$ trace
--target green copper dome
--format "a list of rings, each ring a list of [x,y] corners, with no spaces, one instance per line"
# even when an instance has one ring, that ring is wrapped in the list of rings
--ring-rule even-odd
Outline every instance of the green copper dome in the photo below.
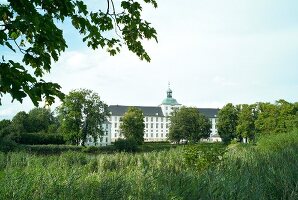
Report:
[[[167,98],[162,101],[162,104],[165,105],[172,105],[172,106],[176,105],[180,105],[177,101],[176,99],[172,98],[172,89],[171,91],[170,86],[167,91]]]
[[[163,100],[162,103],[164,105],[173,105],[171,106],[176,105],[180,105],[177,101],[176,99],[172,98],[167,98]]]

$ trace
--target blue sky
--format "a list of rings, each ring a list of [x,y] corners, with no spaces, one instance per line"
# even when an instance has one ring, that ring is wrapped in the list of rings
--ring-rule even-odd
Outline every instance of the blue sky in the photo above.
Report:
[[[91,89],[98,93],[107,104],[132,105],[159,105],[165,96],[168,82],[170,81],[174,96],[182,105],[201,107],[220,107],[230,102],[236,104],[260,102],[273,102],[279,99],[284,99],[291,102],[297,102],[298,81],[296,77],[298,73],[298,11],[298,1],[292,0],[186,0],[182,2],[177,0],[163,0],[158,2],[159,8],[155,9],[149,5],[144,6],[144,17],[157,29],[159,42],[144,41],[145,46],[152,58],[151,64],[141,60],[124,48],[119,55],[111,57],[103,50],[94,51],[89,49],[80,41],[81,37],[68,25],[64,25],[64,32],[69,47],[62,55],[59,61],[53,64],[52,73],[46,76],[47,80],[60,83],[65,93],[72,89],[81,88]],[[0,119],[10,118],[17,112],[23,110],[27,111],[33,108],[33,104],[27,99],[22,105],[16,102],[11,103],[11,98],[4,95],[3,104],[0,108]],[[87,2],[94,8],[98,0],[91,0]],[[53,107],[57,106],[59,101]]]

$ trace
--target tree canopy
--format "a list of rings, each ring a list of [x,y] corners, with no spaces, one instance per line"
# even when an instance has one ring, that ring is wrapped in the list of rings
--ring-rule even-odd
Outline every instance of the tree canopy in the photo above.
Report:
[[[142,110],[139,109],[135,107],[130,107],[128,110],[121,119],[121,123],[120,127],[121,131],[126,139],[130,139],[135,140],[138,144],[142,144],[144,141],[144,130],[145,126],[144,121],[144,116]]]
[[[236,137],[236,128],[238,121],[238,111],[236,107],[232,103],[228,103],[219,111],[218,116],[218,124],[217,122],[218,133],[222,139],[223,142],[227,143],[231,141],[232,139]]]
[[[249,104],[245,104],[238,106],[240,107],[238,117],[238,122],[236,127],[236,131],[237,137],[241,142],[244,138],[245,140],[250,139],[250,140],[254,139],[255,135],[255,121],[257,117],[257,115],[256,104],[248,105]]]
[[[199,112],[197,108],[189,107],[183,107],[178,110],[175,110],[170,118],[171,124],[169,131],[169,139],[176,142],[180,142],[182,140],[186,140],[192,142],[197,142],[202,138],[206,138],[210,136],[211,130],[211,124],[208,118]]]
[[[49,104],[54,102],[55,97],[63,98],[64,94],[61,91],[61,87],[58,83],[47,82],[42,79],[45,73],[50,72],[52,63],[58,61],[60,55],[67,47],[63,32],[58,24],[64,23],[69,19],[73,27],[83,36],[83,40],[91,49],[104,48],[108,51],[110,55],[114,55],[119,52],[121,47],[125,45],[142,60],[150,61],[150,57],[145,50],[141,42],[144,39],[154,39],[157,41],[156,31],[147,21],[143,20],[141,15],[142,7],[140,3],[136,0],[124,0],[120,2],[111,0],[106,0],[106,6],[98,8],[98,11],[93,11],[81,0],[10,0],[0,4],[0,48],[11,51],[22,57],[20,62],[15,56],[11,59],[7,58],[7,55],[1,55],[0,72],[0,97],[4,94],[10,94],[13,100],[17,100],[21,102],[27,95],[37,107],[39,101],[45,100]],[[152,4],[156,9],[157,5],[156,0],[144,0],[145,3]]]
[[[92,136],[95,142],[97,142],[98,138],[104,134],[102,127],[102,125],[105,121],[108,115],[107,106],[102,100],[101,102],[99,95],[90,90],[84,89],[77,90],[73,90],[66,96],[62,105],[58,108],[59,118],[61,125],[60,129],[64,136],[66,141],[70,143],[78,145],[82,142],[83,146],[88,134],[89,135]]]

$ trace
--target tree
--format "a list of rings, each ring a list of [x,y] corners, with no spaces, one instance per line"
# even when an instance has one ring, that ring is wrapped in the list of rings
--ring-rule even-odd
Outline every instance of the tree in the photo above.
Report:
[[[185,140],[193,142],[197,142],[202,138],[206,138],[210,136],[211,130],[211,124],[207,117],[200,113],[199,112],[197,108],[189,107],[183,107],[178,110],[175,110],[170,118],[171,124],[169,131],[169,139],[178,143],[182,140]]]
[[[240,110],[238,116],[238,123],[236,129],[237,136],[240,141],[242,141],[244,138],[246,142],[248,138],[249,139],[251,140],[254,139],[255,133],[255,122],[257,115],[256,109],[256,105],[254,104],[252,105],[244,104],[240,106]]]
[[[218,132],[224,143],[228,143],[229,142],[234,138],[236,137],[236,128],[238,121],[238,111],[236,107],[231,103],[228,103],[219,111],[218,116],[218,121],[217,126]]]
[[[50,104],[54,102],[55,96],[63,99],[64,95],[60,90],[61,88],[60,84],[44,81],[42,78],[44,74],[50,72],[52,62],[58,61],[60,54],[68,47],[63,36],[63,31],[57,26],[70,20],[73,27],[79,31],[83,36],[83,40],[91,49],[104,48],[112,55],[117,54],[124,43],[129,50],[136,54],[140,59],[144,59],[149,62],[150,58],[143,47],[141,41],[144,39],[155,39],[157,42],[156,30],[149,25],[151,24],[141,18],[142,5],[136,0],[123,0],[120,5],[115,5],[114,0],[107,0],[106,6],[101,8],[97,11],[89,11],[83,0],[33,0],[29,1],[17,0],[9,0],[5,3],[0,4],[0,44],[4,50],[10,50],[21,55],[22,61],[17,60],[15,55],[12,59],[7,58],[2,53],[0,67],[0,96],[7,93],[11,95],[12,99],[22,102],[23,98],[29,96],[35,105],[44,98]],[[152,4],[156,9],[157,5],[156,0],[144,0],[145,3]],[[116,10],[119,6],[120,10]]]
[[[297,107],[295,105],[284,100],[278,100],[275,104],[265,103],[259,103],[258,106],[258,117],[255,123],[258,133],[262,134],[281,133],[290,131],[298,127]]]
[[[58,109],[59,117],[61,125],[61,129],[62,133],[67,141],[73,144],[79,145],[81,141],[84,146],[87,135],[91,135],[96,143],[99,137],[103,135],[102,125],[108,115],[107,106],[104,102],[101,101],[98,94],[86,89],[80,89],[78,90],[72,90],[65,98],[62,104]]]
[[[28,129],[28,115],[25,111],[21,111],[17,113],[12,119],[11,127],[14,132],[19,133],[26,133]]]
[[[50,125],[55,123],[54,117],[50,109],[42,108],[32,108],[34,109],[30,110],[27,117],[28,117],[27,122],[27,131],[30,133],[36,133],[41,131],[46,132],[47,132]]]
[[[263,134],[267,134],[275,131],[277,124],[277,107],[274,105],[270,103],[263,103],[261,102],[257,104],[258,110],[258,117],[256,121],[255,120],[255,125],[258,133]]]
[[[6,135],[10,134],[11,126],[11,120],[4,119],[0,121],[0,141],[2,137]]]
[[[139,109],[131,106],[121,119],[121,122],[120,129],[126,139],[130,139],[135,140],[138,144],[142,144],[144,141],[144,130],[145,126],[144,121],[144,117],[143,112]]]

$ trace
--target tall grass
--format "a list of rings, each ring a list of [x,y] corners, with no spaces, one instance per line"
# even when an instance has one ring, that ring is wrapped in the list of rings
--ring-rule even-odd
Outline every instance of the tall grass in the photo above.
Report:
[[[221,162],[212,162],[206,169],[199,171],[185,159],[185,147],[178,147],[167,151],[133,154],[122,153],[95,155],[90,155],[79,152],[67,152],[60,155],[52,155],[44,156],[25,153],[0,153],[0,199],[7,199],[298,199],[298,131],[274,136],[267,139],[261,139],[256,146],[246,146],[240,145],[232,147],[225,153]]]

